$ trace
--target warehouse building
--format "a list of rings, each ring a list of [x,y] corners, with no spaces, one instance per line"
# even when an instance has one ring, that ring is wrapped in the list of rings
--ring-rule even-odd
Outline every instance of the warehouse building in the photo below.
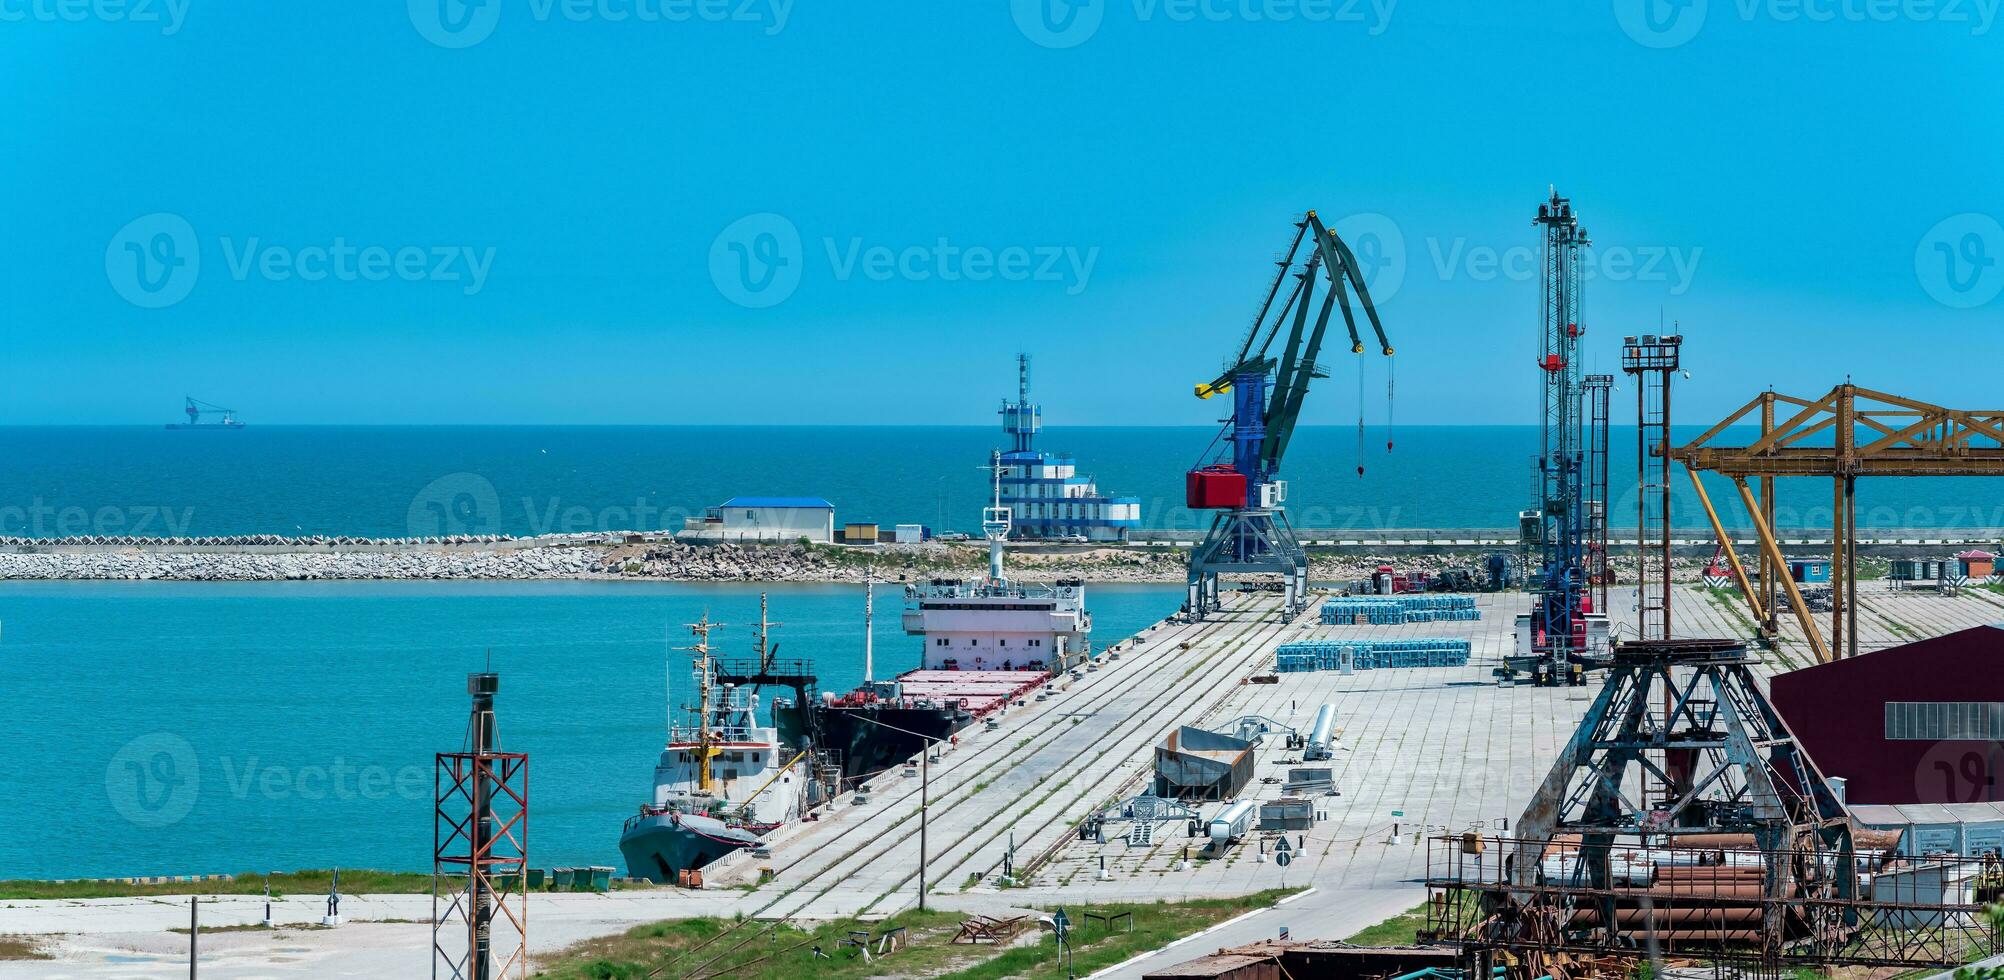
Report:
[[[723,542],[750,541],[792,542],[804,539],[812,543],[832,543],[835,537],[834,506],[824,499],[808,497],[747,497],[734,497],[719,506],[709,508],[704,518],[689,518],[681,536],[693,540]]]
[[[1824,774],[1845,779],[1848,803],[1885,805],[1986,803],[2004,801],[2004,627],[1982,626],[1779,675],[1772,679],[1771,694],[1775,707]]]

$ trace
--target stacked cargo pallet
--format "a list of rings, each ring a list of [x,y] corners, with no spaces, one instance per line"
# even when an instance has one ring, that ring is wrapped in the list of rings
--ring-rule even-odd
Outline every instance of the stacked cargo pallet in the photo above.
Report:
[[[1466,639],[1442,638],[1418,639],[1336,640],[1299,641],[1280,645],[1276,652],[1276,672],[1299,672],[1342,669],[1346,659],[1353,670],[1422,667],[1456,667],[1468,665],[1472,643]]]
[[[1481,618],[1473,596],[1459,595],[1396,595],[1378,596],[1341,597],[1326,602],[1321,611],[1321,621],[1327,625],[1394,625],[1441,621],[1475,621]]]

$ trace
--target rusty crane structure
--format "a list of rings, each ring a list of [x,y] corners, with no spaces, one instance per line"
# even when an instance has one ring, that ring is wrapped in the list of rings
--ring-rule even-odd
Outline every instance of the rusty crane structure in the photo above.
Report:
[[[1683,463],[1752,615],[1772,633],[1778,624],[1776,585],[1780,587],[1819,663],[1857,654],[1856,603],[1856,484],[1860,477],[1901,476],[2004,476],[2004,411],[1976,411],[1947,408],[1846,383],[1815,399],[1766,391],[1673,453]],[[1803,477],[1831,479],[1833,508],[1830,635],[1826,642],[1793,579],[1774,532],[1776,480]],[[1752,523],[1759,550],[1759,579],[1755,586],[1698,474],[1715,472],[1731,481]],[[1728,429],[1758,423],[1758,438],[1740,445],[1727,437]]]

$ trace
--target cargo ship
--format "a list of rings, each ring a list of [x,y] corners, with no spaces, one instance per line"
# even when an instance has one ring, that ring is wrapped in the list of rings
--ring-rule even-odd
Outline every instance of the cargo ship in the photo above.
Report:
[[[735,851],[757,846],[762,837],[799,815],[809,798],[808,748],[785,743],[776,724],[759,724],[760,697],[754,682],[776,678],[767,650],[763,597],[757,639],[758,667],[751,671],[732,671],[712,656],[707,634],[720,625],[704,620],[689,626],[698,639],[691,649],[697,702],[686,710],[693,725],[672,724],[655,768],[652,795],[624,825],[619,845],[630,875],[663,884],[689,884],[687,875]],[[811,690],[812,679],[795,670],[793,679],[804,696]]]
[[[793,725],[811,726],[830,765],[839,767],[844,788],[917,757],[930,743],[952,739],[961,730],[1032,694],[1053,676],[1071,670],[1089,657],[1091,624],[1082,580],[1062,580],[1050,585],[1017,584],[1006,577],[1002,558],[1011,527],[1010,509],[1002,505],[1000,482],[1006,464],[998,452],[993,459],[996,481],[993,505],[984,509],[982,527],[989,546],[988,576],[974,580],[939,578],[904,585],[903,631],[924,640],[918,666],[883,681],[874,678],[873,583],[866,586],[865,681],[848,694],[825,693],[810,702]]]

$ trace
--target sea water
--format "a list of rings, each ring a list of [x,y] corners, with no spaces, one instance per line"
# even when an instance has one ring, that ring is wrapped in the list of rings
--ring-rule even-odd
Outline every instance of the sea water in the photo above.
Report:
[[[170,430],[154,427],[0,429],[0,536],[313,534],[363,536],[680,530],[683,520],[738,495],[821,497],[835,504],[837,521],[925,524],[940,530],[976,531],[990,489],[984,465],[1006,436],[994,427],[293,427],[254,425],[238,430]],[[1420,528],[1515,528],[1518,512],[1533,506],[1538,433],[1531,426],[1416,426],[1391,429],[1303,426],[1292,443],[1280,476],[1289,483],[1288,507],[1297,527],[1373,530]],[[1183,508],[1183,473],[1216,453],[1215,428],[1053,427],[1038,436],[1038,448],[1073,455],[1104,492],[1138,497],[1145,527],[1168,529],[1207,527],[1208,515]],[[2004,481],[1968,477],[1860,481],[1859,526],[1964,529],[2004,527]],[[1610,444],[1611,524],[1632,528],[1636,517],[1634,428],[1616,427]],[[1828,528],[1832,493],[1827,479],[1784,482],[1777,523],[1784,527]],[[1683,474],[1673,473],[1675,526],[1702,531],[1707,523]],[[1714,479],[1709,492],[1729,516],[1739,512],[1731,485]],[[1677,442],[1697,436],[1697,427],[1678,427]]]
[[[622,823],[647,796],[666,724],[665,681],[678,705],[692,698],[685,625],[705,614],[724,625],[710,639],[723,655],[749,656],[759,603],[759,586],[607,582],[507,583],[276,583],[0,583],[0,739],[10,756],[0,775],[0,879],[222,873],[345,866],[405,870],[429,869],[434,753],[461,749],[469,707],[465,675],[490,668],[501,675],[497,701],[501,747],[530,754],[531,852],[536,865],[621,864],[617,844]],[[863,595],[860,585],[791,585],[768,589],[778,656],[813,660],[824,690],[847,690],[862,678]],[[1175,586],[1098,585],[1088,588],[1097,647],[1119,640],[1175,611],[1182,596]],[[916,666],[922,643],[899,629],[900,592],[877,587],[876,665],[880,675]]]

